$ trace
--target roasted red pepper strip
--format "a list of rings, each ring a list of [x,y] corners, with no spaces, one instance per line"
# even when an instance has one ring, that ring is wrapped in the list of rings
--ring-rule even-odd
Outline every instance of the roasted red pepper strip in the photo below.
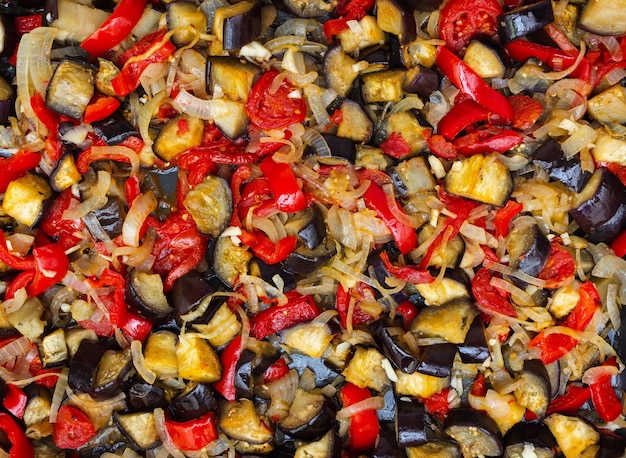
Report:
[[[27,404],[28,398],[24,391],[18,387],[12,384],[6,384],[6,393],[5,397],[3,401],[3,405],[7,410],[9,412],[18,418],[22,418]]]
[[[20,289],[25,288],[31,283],[35,276],[35,270],[28,270],[23,272],[22,272],[15,277],[8,286],[5,295],[5,300],[11,299],[15,297],[15,295]]]
[[[26,15],[20,16],[15,17],[15,21],[16,31],[19,34],[25,34],[37,28],[42,26],[43,18],[43,14],[34,14],[30,15]]]
[[[586,402],[590,399],[591,395],[590,388],[576,385],[570,385],[566,393],[552,400],[549,405],[545,415],[547,416],[555,412],[572,415],[576,413],[582,406]]]
[[[517,202],[513,200],[508,200],[505,206],[497,210],[494,220],[495,232],[496,237],[506,237],[509,231],[510,222],[523,210],[523,204]]]
[[[34,450],[32,444],[25,434],[24,430],[20,426],[8,413],[0,412],[0,430],[5,434],[11,445],[9,453],[10,458],[34,458]]]
[[[406,254],[417,246],[417,236],[414,228],[403,223],[396,218],[387,204],[386,195],[382,188],[376,184],[372,182],[367,189],[363,196],[366,206],[376,212],[378,217],[385,223],[391,232],[398,248],[402,254]]]
[[[589,385],[591,395],[591,399],[595,409],[600,417],[606,422],[610,422],[616,419],[622,412],[622,404],[611,383],[612,375],[609,373],[599,376],[598,379]]]
[[[112,325],[118,328],[122,328],[127,322],[128,318],[128,307],[125,300],[125,288],[126,282],[124,277],[120,274],[108,268],[103,270],[99,278],[94,277],[90,277],[85,280],[95,289],[99,290],[98,296],[107,309],[109,316],[109,320]]]
[[[263,375],[263,379],[264,383],[268,383],[279,379],[286,375],[289,371],[289,368],[284,358],[280,357],[264,371]]]
[[[33,252],[35,263],[35,275],[31,284],[27,287],[27,291],[30,296],[38,296],[63,279],[68,270],[69,265],[69,261],[62,247],[56,244],[49,244],[42,246],[33,248]]]
[[[141,316],[136,312],[132,310],[128,310],[126,314],[126,319],[121,328],[127,336],[134,340],[144,341],[152,330],[152,322],[149,320]]]
[[[445,159],[456,159],[458,155],[457,149],[452,142],[447,141],[443,135],[436,134],[434,135],[429,135],[425,136],[428,146],[431,152],[438,157]]]
[[[100,27],[79,45],[93,57],[99,57],[120,43],[132,30],[143,14],[146,0],[122,0],[117,5],[113,12]]]
[[[114,113],[120,107],[120,101],[114,97],[99,97],[93,102],[89,104],[86,108],[83,118],[84,124],[89,124],[106,118]]]
[[[522,63],[532,57],[540,60],[552,70],[562,70],[567,68],[574,64],[577,56],[566,53],[555,47],[543,45],[520,38],[513,41],[505,45],[505,49],[512,59]]]
[[[445,388],[439,392],[434,394],[427,398],[420,398],[426,407],[429,413],[442,420],[444,419],[450,409],[449,399],[448,401],[450,390],[452,389],[448,387],[449,388]]]
[[[431,275],[429,271],[409,266],[403,266],[401,267],[391,264],[386,251],[383,251],[380,256],[388,272],[392,275],[401,280],[416,284],[427,283],[433,282],[436,279]]]
[[[336,14],[342,17],[325,21],[323,25],[324,33],[329,41],[332,41],[334,36],[348,29],[348,21],[353,20],[361,20],[374,5],[374,0],[358,0],[356,1],[347,1],[339,2],[337,7],[334,9]]]
[[[437,124],[437,129],[438,133],[444,136],[448,140],[452,140],[462,131],[476,123],[481,122],[488,121],[490,113],[488,109],[472,100],[466,100],[455,104]]]
[[[458,153],[467,156],[478,154],[494,152],[504,153],[515,147],[523,142],[524,136],[512,129],[487,128],[488,129],[480,129],[458,138],[453,141],[453,145],[455,146]]]
[[[373,298],[373,291],[368,286],[361,282],[354,288],[344,289],[341,283],[339,283],[336,295],[336,302],[335,306],[341,321],[342,326],[347,329],[349,322],[353,327],[373,321],[375,318],[361,309],[359,303],[363,300],[363,296],[367,291]],[[351,317],[348,317],[349,311],[349,307],[352,296],[355,296],[355,303]]]
[[[514,114],[513,127],[520,130],[525,131],[534,125],[542,114],[543,112],[543,106],[537,101],[528,96],[519,94],[508,97],[513,108]]]
[[[236,389],[234,384],[234,380],[237,368],[237,364],[240,358],[242,350],[241,347],[241,336],[237,335],[227,346],[220,355],[220,359],[222,370],[222,374],[221,379],[214,383],[213,386],[226,400],[233,402],[236,400]]]
[[[552,243],[548,259],[542,270],[538,275],[538,277],[546,282],[545,287],[553,289],[557,288],[568,281],[574,276],[576,268],[575,266],[575,262],[570,252],[563,248],[557,243]]]
[[[167,431],[173,443],[178,450],[193,451],[200,450],[218,437],[214,412],[208,412],[202,416],[188,421],[178,422],[166,417],[164,424]]]
[[[63,218],[63,213],[69,208],[79,204],[80,202],[72,193],[71,189],[68,188],[56,197],[51,206],[41,226],[42,231],[49,236],[57,240],[57,243],[66,250],[80,241],[82,237],[81,232],[85,227],[82,219],[68,220]]]
[[[288,257],[295,249],[297,244],[297,237],[293,236],[287,236],[274,243],[262,232],[257,230],[249,237],[242,237],[242,242],[250,247],[256,256],[266,263],[272,265],[282,261]]]
[[[295,291],[291,291],[286,294],[288,301],[285,305],[274,305],[265,310],[260,312],[250,319],[250,334],[259,340],[264,338],[281,330],[289,328],[297,324],[312,320],[320,313],[311,295],[303,295]]]
[[[350,423],[348,435],[349,447],[355,451],[364,451],[372,449],[375,445],[379,434],[379,423],[376,410],[365,410],[355,414],[350,417]],[[362,388],[352,383],[346,383],[341,389],[340,394],[342,405],[346,407],[368,399],[372,396],[370,391],[366,388]]]
[[[0,193],[5,192],[10,182],[26,174],[30,170],[36,168],[42,158],[39,153],[21,150],[12,156],[7,158],[0,158],[0,168],[2,171],[0,178]]]
[[[99,149],[95,152],[91,147],[80,153],[76,161],[77,170],[82,174],[86,174],[91,163],[100,160],[108,160],[112,161],[130,163],[131,159],[126,155],[119,152],[113,146],[111,150],[105,149]]]
[[[490,282],[492,275],[488,269],[483,267],[477,272],[472,280],[472,292],[477,302],[487,312],[492,311],[512,317],[517,317],[517,313],[512,305],[507,299],[505,294],[500,290],[491,285]]]
[[[409,301],[404,301],[398,305],[396,309],[396,313],[402,317],[404,324],[404,329],[408,330],[413,320],[418,314],[418,309],[416,305]]]
[[[573,329],[581,331],[585,329],[591,321],[597,309],[601,309],[602,305],[600,297],[594,285],[591,281],[586,281],[579,286],[579,294],[580,296],[576,306],[567,317],[563,325]]]
[[[572,350],[577,345],[578,340],[570,336],[554,332],[549,334],[544,331],[542,331],[534,337],[529,344],[529,347],[535,347],[541,349],[541,356],[540,358],[544,364],[549,364],[557,360]]]
[[[470,96],[473,100],[487,109],[492,113],[490,118],[492,122],[500,124],[510,124],[513,119],[513,109],[510,103],[505,96],[490,86],[473,70],[458,57],[449,49],[443,46],[437,48],[436,63],[437,67],[449,78],[452,83],[464,93]]]
[[[626,256],[626,230],[620,233],[614,240],[611,244],[611,248],[617,256],[622,257]]]
[[[281,211],[288,212],[297,212],[305,209],[308,205],[305,197],[292,169],[289,164],[275,162],[272,156],[268,156],[261,162],[260,167],[264,174],[268,179],[278,207]]]
[[[60,121],[60,116],[56,113],[48,109],[41,94],[37,92],[30,99],[31,106],[37,117],[44,125],[48,131],[48,135],[45,142],[45,150],[51,162],[54,163],[61,158],[63,151],[62,144],[58,137],[58,125]]]
[[[59,448],[66,449],[76,449],[87,443],[96,433],[94,426],[85,413],[76,407],[65,404],[58,409],[57,420],[54,426],[53,438],[55,443]]]

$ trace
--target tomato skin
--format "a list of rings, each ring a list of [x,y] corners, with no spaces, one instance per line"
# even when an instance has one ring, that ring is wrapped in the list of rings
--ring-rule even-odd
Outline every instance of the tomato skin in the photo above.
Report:
[[[55,444],[60,448],[67,449],[75,449],[80,447],[89,441],[96,433],[94,426],[86,415],[78,408],[66,404],[60,407],[57,416],[57,420],[54,426],[54,431],[53,436]]]
[[[509,316],[516,317],[517,313],[511,304],[499,290],[490,284],[491,274],[487,268],[481,268],[476,274],[472,280],[472,292],[476,300],[483,309],[489,310]]]
[[[467,45],[473,36],[480,34],[491,36],[495,35],[497,31],[497,16],[503,13],[500,3],[496,0],[450,0],[445,5],[441,11],[440,15],[439,30],[439,35],[451,49],[458,53]]]
[[[253,125],[262,129],[281,129],[295,123],[303,122],[306,116],[307,108],[305,100],[301,97],[289,97],[296,88],[287,81],[283,81],[275,92],[269,92],[274,80],[278,76],[278,72],[272,70],[263,74],[250,90],[245,108],[249,118]]]

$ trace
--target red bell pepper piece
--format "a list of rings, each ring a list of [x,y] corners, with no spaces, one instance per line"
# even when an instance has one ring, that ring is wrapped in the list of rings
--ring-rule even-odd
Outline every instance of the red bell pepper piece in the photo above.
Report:
[[[289,368],[284,358],[280,357],[265,370],[263,374],[263,380],[266,384],[273,381],[278,380],[285,376],[289,372]]]
[[[544,364],[549,364],[557,360],[572,350],[577,345],[578,340],[568,335],[557,333],[552,333],[548,334],[544,331],[542,331],[534,337],[529,344],[529,347],[535,347],[540,349],[541,353],[540,358]]]
[[[27,287],[33,280],[35,276],[35,270],[28,270],[20,273],[14,278],[8,286],[4,296],[6,300],[14,298],[16,293],[21,289]]]
[[[511,303],[507,300],[507,296],[504,292],[490,284],[492,274],[487,268],[483,267],[477,272],[472,280],[472,292],[476,300],[485,311],[492,311],[512,317],[517,317],[517,313]]]
[[[401,267],[393,265],[389,259],[387,252],[383,251],[380,256],[388,272],[392,275],[401,280],[416,284],[429,283],[433,282],[436,279],[426,270],[420,269],[410,266],[403,266]]]
[[[114,97],[100,97],[87,106],[83,117],[83,121],[86,125],[106,118],[114,113],[120,107],[120,101]]]
[[[464,93],[468,95],[476,102],[492,112],[492,116],[491,121],[498,124],[511,124],[513,117],[513,109],[510,103],[505,96],[490,86],[473,70],[458,57],[449,49],[441,45],[437,50],[436,60],[435,62],[437,66],[450,81]]]
[[[379,423],[376,410],[365,410],[355,414],[350,417],[350,424],[348,434],[348,444],[350,448],[355,451],[364,451],[372,449],[375,445],[379,434]],[[350,406],[358,402],[363,401],[371,397],[371,392],[366,388],[362,388],[352,383],[346,383],[342,388],[340,392],[341,401],[344,407]]]
[[[68,188],[56,197],[41,225],[42,231],[49,236],[58,240],[58,244],[65,249],[72,247],[82,239],[81,232],[85,227],[84,223],[82,219],[68,220],[63,218],[63,213],[69,208],[81,202],[72,194],[71,189]]]
[[[36,384],[43,386],[50,389],[54,387],[58,379],[57,375],[61,372],[61,368],[50,368],[44,369],[40,357],[37,353],[29,365],[29,371],[33,377],[38,376],[44,374],[49,374],[45,377],[43,377],[35,381]]]
[[[513,124],[514,128],[524,131],[532,127],[543,113],[543,106],[537,101],[528,96],[519,94],[520,95],[513,95],[508,98],[513,108],[514,115]]]
[[[122,0],[117,5],[115,9],[112,13],[99,28],[83,41],[80,45],[86,51],[93,57],[99,57],[112,48],[118,45],[132,30],[142,16],[146,2],[146,0]]]
[[[278,207],[282,212],[297,212],[305,209],[308,204],[300,186],[297,181],[294,173],[289,164],[285,163],[278,163],[274,161],[273,157],[268,156],[261,162],[260,167],[264,174],[268,179]]]
[[[282,261],[288,257],[295,249],[297,242],[297,237],[293,236],[287,236],[274,243],[261,231],[256,230],[252,233],[245,231],[240,238],[243,244],[250,246],[255,255],[267,264],[272,265]]]
[[[288,301],[285,305],[274,305],[265,310],[260,312],[250,319],[250,335],[260,340],[281,330],[289,328],[297,324],[312,320],[320,313],[311,295],[303,295],[295,291],[290,291],[286,293]]]
[[[626,230],[623,230],[614,240],[610,246],[617,256],[622,257],[626,256]]]
[[[497,210],[494,220],[495,232],[496,237],[506,237],[509,231],[510,222],[523,210],[523,204],[520,203],[513,200],[509,200],[504,207]]]
[[[0,260],[6,264],[14,269],[21,270],[35,270],[35,263],[34,256],[30,255],[23,257],[16,255],[12,254],[9,250],[6,243],[4,232],[0,230]]]
[[[15,16],[15,31],[20,35],[28,33],[37,28],[42,26],[43,19],[42,14],[34,14],[30,15]]]
[[[574,276],[576,268],[575,266],[575,262],[570,252],[566,250],[556,243],[552,243],[548,259],[541,272],[538,274],[538,278],[546,281],[546,288],[557,288]]]
[[[380,144],[380,147],[383,151],[387,155],[394,158],[399,159],[410,154],[411,152],[411,148],[408,142],[404,139],[400,133],[396,132],[392,132],[384,142]]]
[[[177,48],[166,37],[166,30],[159,30],[142,38],[135,46],[122,55],[120,60],[124,64],[120,73],[110,81],[117,96],[125,97],[136,89],[140,83],[140,76],[150,63],[156,63],[165,61]]]
[[[135,175],[130,177],[125,181],[124,186],[127,204],[129,208],[131,207],[133,202],[141,193],[140,181],[137,175]]]
[[[233,402],[236,400],[236,389],[234,383],[235,376],[237,367],[236,367],[241,355],[242,350],[241,345],[241,336],[239,335],[232,340],[222,352],[220,355],[220,360],[222,368],[222,375],[220,379],[212,385],[227,400]]]
[[[363,196],[366,206],[376,212],[378,217],[385,223],[390,230],[398,248],[402,254],[406,254],[417,246],[417,235],[414,228],[405,224],[397,219],[389,207],[386,200],[386,195],[382,188],[376,184],[372,182],[367,189]]]
[[[525,136],[514,130],[510,129],[490,128],[488,127],[483,129],[479,129],[454,140],[453,144],[456,148],[457,152],[465,156],[476,154],[495,152],[504,153],[515,147],[523,142]]]
[[[594,285],[591,281],[586,281],[579,286],[579,294],[580,296],[576,306],[567,317],[563,324],[565,326],[581,331],[585,329],[591,321],[596,310],[601,309],[602,305],[600,297]]]
[[[337,290],[336,297],[336,302],[335,306],[339,316],[342,325],[345,330],[348,326],[348,319],[349,305],[353,295],[355,298],[355,303],[351,319],[352,326],[356,326],[370,322],[372,322],[375,318],[361,309],[360,304],[363,300],[366,294],[372,298],[374,297],[373,292],[368,286],[361,282],[360,282],[357,287],[346,290],[340,283]]]
[[[21,427],[8,413],[0,412],[0,429],[6,436],[11,445],[9,453],[10,458],[34,458],[35,455],[33,447],[30,441]]]
[[[409,301],[405,301],[401,303],[396,307],[396,313],[402,317],[404,324],[404,329],[408,330],[413,320],[418,314],[418,309],[416,305]]]
[[[108,160],[112,161],[130,163],[131,159],[127,155],[119,153],[114,150],[101,149],[96,152],[90,147],[80,153],[76,161],[76,167],[81,174],[86,174],[91,163],[100,160]]]
[[[347,22],[351,20],[361,20],[374,5],[374,0],[355,0],[350,1],[344,0],[345,1],[340,1],[335,9],[335,14],[342,17],[325,21],[323,27],[328,41],[332,41],[334,36],[349,28],[348,27]]]
[[[448,140],[452,140],[462,131],[479,122],[489,121],[490,111],[473,100],[469,99],[455,104],[437,124],[437,129],[438,133],[444,136]]]
[[[458,155],[457,149],[452,142],[447,141],[443,135],[436,134],[434,135],[429,135],[425,136],[428,146],[431,152],[438,157],[444,159],[456,159]]]
[[[576,413],[582,406],[586,402],[590,399],[591,395],[590,388],[576,385],[570,385],[566,393],[550,401],[548,408],[545,415],[547,416],[555,412],[572,415]]]
[[[12,156],[7,158],[0,158],[0,169],[2,170],[2,174],[0,177],[0,193],[5,192],[10,182],[25,175],[30,170],[36,168],[42,158],[39,153],[21,150]]]
[[[3,403],[4,406],[7,410],[9,412],[18,418],[22,418],[27,404],[28,398],[24,391],[18,387],[12,384],[6,384],[6,394]]]
[[[38,296],[63,279],[69,267],[69,261],[62,247],[56,244],[48,244],[43,246],[33,248],[33,252],[35,263],[35,275],[31,284],[27,287],[27,291],[30,296]]]
[[[200,450],[218,437],[214,412],[208,412],[202,416],[188,421],[178,422],[166,417],[164,424],[173,443],[178,450],[193,451]]]
[[[128,336],[133,340],[138,340],[143,342],[149,334],[152,328],[152,322],[132,310],[128,310],[126,314],[126,319],[121,328],[127,336]]]
[[[487,392],[486,380],[483,373],[481,371],[476,377],[473,382],[470,392],[473,396],[484,397]]]
[[[607,371],[607,373],[599,375],[589,386],[591,395],[592,402],[599,416],[606,422],[610,422],[616,419],[622,412],[622,404],[613,387],[611,382],[612,378],[612,373]]]
[[[59,448],[66,449],[75,449],[80,447],[87,443],[96,433],[94,426],[85,413],[76,407],[64,403],[59,409],[56,422],[54,426],[53,438],[55,443]]]
[[[530,58],[536,58],[540,60],[552,70],[562,70],[567,68],[574,64],[576,60],[576,55],[569,54],[555,47],[543,45],[520,38],[508,43],[504,47],[510,57],[519,62],[524,62]]]
[[[45,142],[45,150],[49,157],[50,161],[54,163],[62,156],[63,150],[62,144],[58,137],[58,127],[60,120],[60,116],[56,113],[48,109],[41,94],[37,92],[30,99],[31,106],[36,116],[44,125],[48,131],[48,135]]]
[[[430,414],[435,416],[441,420],[443,420],[449,411],[450,409],[450,405],[448,399],[451,388],[447,387],[449,388],[445,388],[439,392],[434,394],[427,398],[419,398],[424,404]]]

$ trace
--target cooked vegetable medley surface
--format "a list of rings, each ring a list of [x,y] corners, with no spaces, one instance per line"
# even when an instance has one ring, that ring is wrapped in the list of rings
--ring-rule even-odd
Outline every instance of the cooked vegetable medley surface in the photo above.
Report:
[[[625,449],[626,259],[626,0],[447,0],[202,0],[0,0],[0,457],[362,457],[622,457]]]

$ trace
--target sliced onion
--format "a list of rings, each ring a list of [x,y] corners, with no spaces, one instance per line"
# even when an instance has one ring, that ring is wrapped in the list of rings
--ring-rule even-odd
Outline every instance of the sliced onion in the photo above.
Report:
[[[165,417],[163,409],[159,407],[154,410],[153,414],[156,428],[158,435],[161,440],[164,447],[174,458],[185,458],[185,456],[176,446],[173,442],[166,427],[165,422]]]
[[[332,153],[328,144],[320,132],[312,128],[306,128],[305,132],[302,137],[305,144],[312,146],[315,151],[317,156],[324,157],[331,157]]]
[[[111,176],[107,171],[99,170],[98,175],[97,184],[93,189],[91,194],[85,201],[81,202],[78,206],[66,209],[63,213],[62,218],[65,220],[73,220],[82,218],[89,213],[103,207],[108,202],[107,193],[111,184]]]
[[[308,84],[304,89],[304,93],[317,124],[322,127],[327,126],[330,122],[330,117],[326,108],[322,101],[322,91],[320,87],[314,84]]]
[[[59,408],[63,400],[66,390],[68,386],[68,369],[64,368],[60,374],[57,374],[58,377],[53,394],[51,402],[49,418],[50,423],[55,423],[56,421]]]
[[[10,314],[14,313],[20,309],[25,303],[28,299],[28,295],[26,291],[25,286],[16,291],[13,298],[5,300],[2,304],[5,314]]]
[[[31,341],[25,336],[21,336],[0,348],[0,364],[3,364],[19,356],[21,356],[31,351],[32,345]]]
[[[619,306],[617,300],[617,291],[618,285],[614,284],[609,284],[607,288],[606,303],[607,313],[614,329],[616,330],[620,329],[621,323],[621,319]]]
[[[380,396],[373,396],[358,402],[346,407],[344,407],[337,412],[336,417],[337,420],[344,420],[349,418],[356,414],[364,411],[373,410],[379,410],[383,408],[385,404],[384,399]]]
[[[123,243],[129,246],[135,247],[139,247],[140,231],[148,215],[154,211],[158,207],[158,202],[153,192],[151,190],[138,196],[132,203],[132,205],[123,223],[122,230],[122,237]]]
[[[619,371],[618,367],[611,365],[602,365],[600,366],[592,367],[586,370],[583,375],[582,380],[583,383],[589,385],[597,383],[600,379],[606,376],[611,376],[617,375]]]
[[[240,318],[242,322],[241,335],[240,333],[241,338],[241,342],[240,347],[242,351],[247,348],[250,337],[250,322],[248,317],[246,313],[240,305],[237,305],[236,311]]]
[[[153,384],[156,380],[156,373],[149,369],[145,364],[144,356],[142,350],[142,345],[141,341],[137,340],[133,340],[131,343],[131,354],[134,366],[140,376],[148,383]]]
[[[150,134],[149,128],[152,117],[166,97],[164,90],[155,95],[144,105],[139,110],[137,120],[137,125],[145,146],[151,147],[154,142]]]

